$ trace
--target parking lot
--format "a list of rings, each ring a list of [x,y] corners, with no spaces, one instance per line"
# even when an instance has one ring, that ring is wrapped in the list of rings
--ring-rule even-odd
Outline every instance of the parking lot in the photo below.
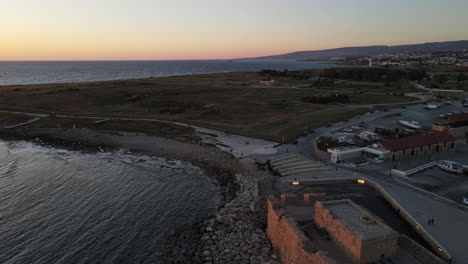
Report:
[[[416,105],[407,107],[405,110],[395,114],[391,114],[385,117],[377,119],[371,122],[366,123],[362,122],[357,125],[351,125],[343,129],[332,132],[330,136],[338,141],[347,142],[351,140],[357,135],[365,131],[374,132],[376,128],[382,128],[393,131],[397,128],[402,130],[406,129],[410,131],[414,130],[420,133],[430,131],[434,120],[444,115],[447,115],[468,112],[468,108],[462,106],[462,104],[458,101],[450,101],[452,104],[446,104],[444,100],[441,102],[435,102],[441,106],[433,110],[426,109],[424,105]],[[415,121],[419,123],[422,129],[412,129],[399,124],[399,120],[406,121]],[[368,115],[372,115],[375,113],[368,113]]]
[[[361,141],[355,137],[364,131],[374,132],[376,128],[384,128],[393,132],[397,128],[403,130],[407,127],[400,125],[399,120],[412,121],[420,123],[421,129],[413,129],[415,134],[427,133],[432,130],[432,124],[435,119],[441,118],[441,115],[448,115],[468,112],[468,108],[462,106],[459,101],[451,101],[450,104],[443,102],[434,102],[441,106],[433,110],[426,109],[425,105],[416,105],[408,107],[398,113],[393,113],[366,123],[352,124],[341,129],[332,132],[328,135],[343,144],[355,143],[360,144],[372,144]],[[435,166],[400,179],[420,188],[430,191],[459,203],[462,203],[464,195],[468,193],[468,174],[454,174],[441,169],[437,166]],[[407,160],[391,161],[385,161],[381,163],[371,163],[358,169],[365,171],[370,171],[384,175],[389,177],[391,169],[396,169],[404,171],[427,164],[434,161],[443,160],[453,161],[461,164],[468,165],[468,145],[461,145],[457,152],[442,152],[429,155],[415,157]],[[369,113],[370,117],[376,113]]]

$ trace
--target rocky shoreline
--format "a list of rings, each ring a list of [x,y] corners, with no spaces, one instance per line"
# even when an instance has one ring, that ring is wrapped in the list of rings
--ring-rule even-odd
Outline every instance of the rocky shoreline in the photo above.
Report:
[[[196,224],[190,229],[180,233],[173,243],[172,247],[169,251],[167,261],[171,263],[244,263],[258,263],[269,264],[280,263],[279,257],[275,253],[265,232],[262,228],[262,217],[257,203],[261,200],[259,193],[257,178],[250,176],[245,176],[241,174],[235,174],[235,182],[239,187],[235,198],[225,204],[225,206],[218,211],[215,216]]]
[[[213,217],[198,221],[191,226],[180,230],[172,234],[168,239],[167,247],[162,257],[165,263],[268,263],[272,264],[281,262],[275,253],[264,230],[265,224],[265,206],[259,191],[259,183],[257,177],[245,175],[252,174],[240,164],[239,160],[230,154],[213,147],[190,144],[193,149],[185,152],[171,151],[162,153],[157,151],[128,149],[137,154],[153,155],[171,160],[179,160],[192,163],[202,169],[215,180],[220,190],[220,207]],[[85,152],[112,151],[123,147],[117,143],[103,142],[97,143],[83,138],[72,141],[68,138],[61,135],[61,130],[57,129],[55,133],[43,133],[36,131],[27,132],[23,130],[15,131],[0,131],[0,138],[7,140],[24,140],[45,146]]]

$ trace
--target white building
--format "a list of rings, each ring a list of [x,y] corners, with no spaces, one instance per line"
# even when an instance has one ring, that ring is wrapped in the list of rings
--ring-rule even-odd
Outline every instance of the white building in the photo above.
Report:
[[[385,156],[390,151],[374,147],[364,147],[360,148],[352,147],[339,147],[337,148],[328,149],[327,152],[331,154],[330,157],[330,161],[336,163],[341,163],[339,162],[350,160],[362,158],[366,158],[371,159],[375,161],[383,161]]]
[[[274,85],[275,81],[273,80],[261,80],[260,83],[260,85],[265,86],[269,86]]]

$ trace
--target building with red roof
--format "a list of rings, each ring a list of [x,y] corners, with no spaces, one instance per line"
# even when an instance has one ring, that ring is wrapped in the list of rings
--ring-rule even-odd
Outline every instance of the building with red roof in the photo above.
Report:
[[[463,113],[461,114],[449,115],[439,119],[435,120],[433,124],[433,131],[440,132],[447,132],[459,138],[468,137],[468,113]]]
[[[413,157],[419,155],[429,155],[438,152],[455,151],[457,144],[457,137],[456,137],[449,133],[444,131],[445,132],[433,132],[428,134],[408,137],[392,140],[383,141],[378,144],[380,148],[388,150],[389,152],[385,154],[385,159],[396,160],[404,158]]]

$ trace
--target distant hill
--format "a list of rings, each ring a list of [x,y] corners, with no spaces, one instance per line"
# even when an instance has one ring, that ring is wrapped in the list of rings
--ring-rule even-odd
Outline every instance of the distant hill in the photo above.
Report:
[[[335,58],[340,58],[358,56],[372,56],[382,54],[386,54],[404,52],[430,52],[453,51],[468,49],[468,40],[461,40],[463,41],[458,41],[436,42],[420,44],[392,46],[374,46],[352,47],[348,47],[324,50],[310,51],[302,51],[279,55],[260,57],[254,59],[286,59],[309,60],[329,60]]]

